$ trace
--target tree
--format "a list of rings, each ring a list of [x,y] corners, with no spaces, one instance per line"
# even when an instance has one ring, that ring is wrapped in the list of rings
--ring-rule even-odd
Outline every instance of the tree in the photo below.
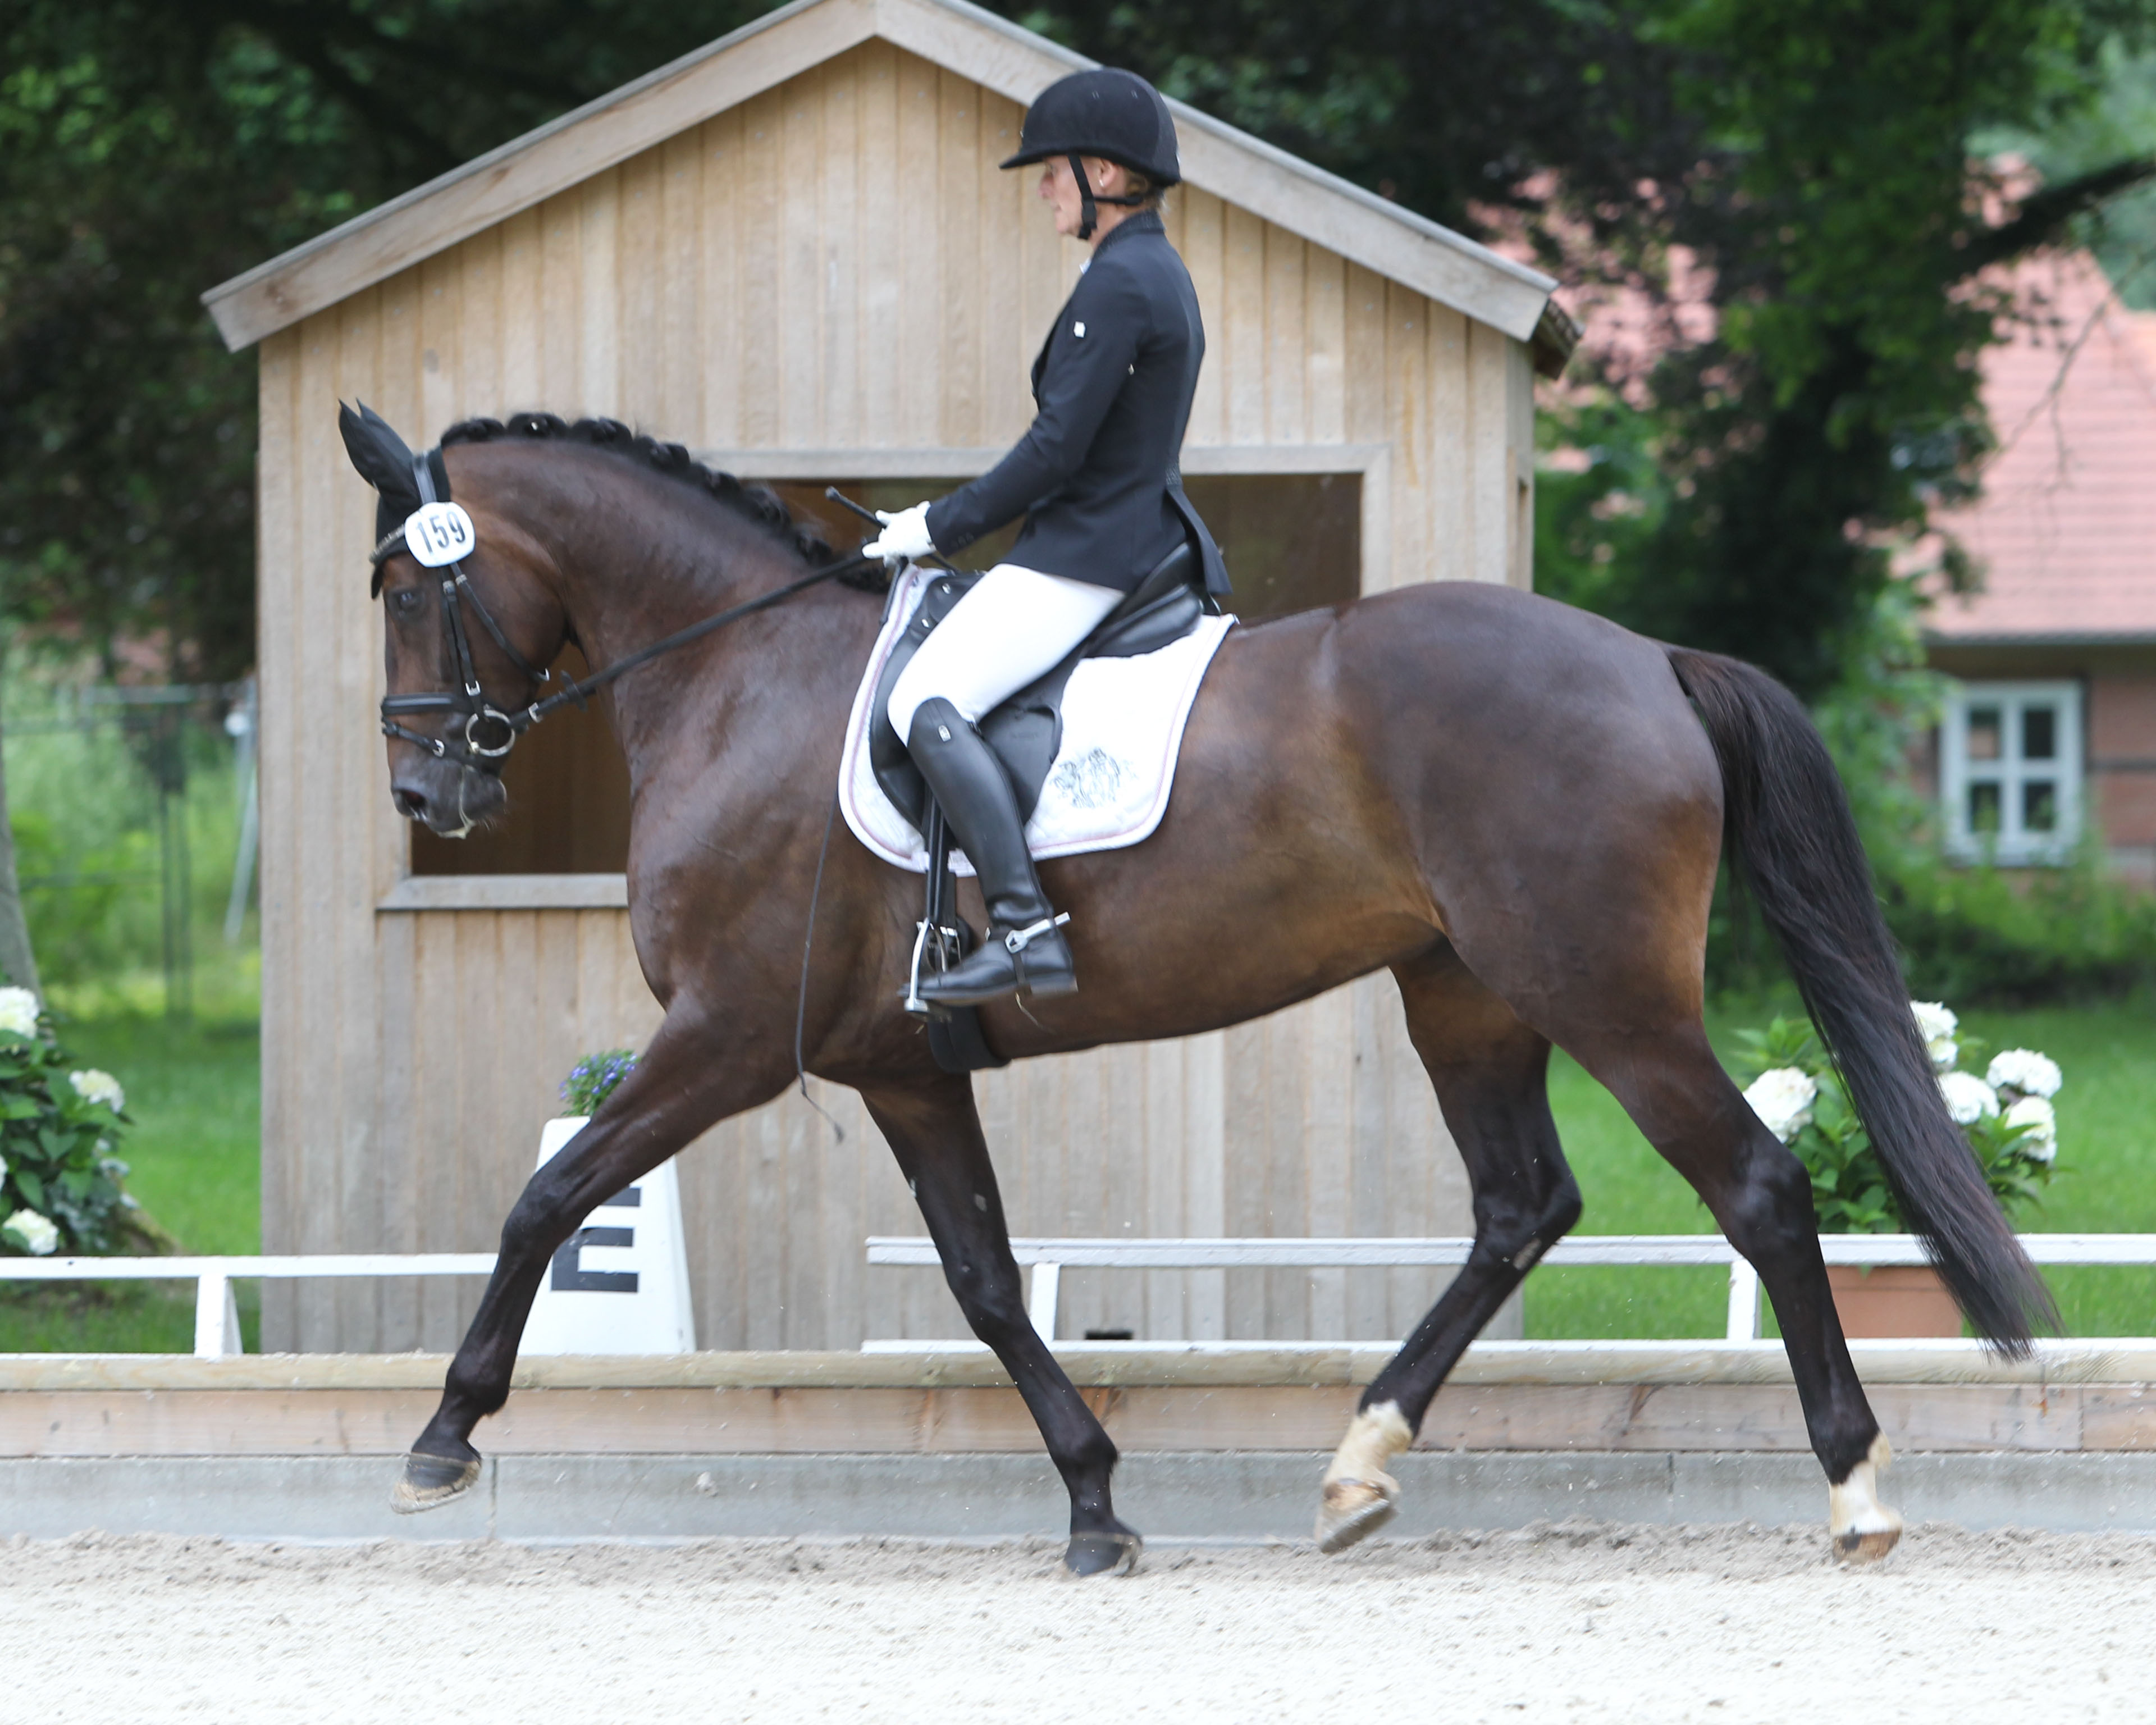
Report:
[[[1971,146],[2008,126],[2042,132],[2091,112],[2104,85],[2107,49],[2138,43],[2156,14],[2145,0],[1647,0],[1636,3],[1358,0],[1317,10],[1255,0],[1167,0],[1143,9],[1090,0],[1030,16],[1090,53],[1151,71],[1172,90],[1471,234],[1526,233],[1561,275],[1666,293],[1670,259],[1681,256],[1707,273],[1717,327],[1711,339],[1674,351],[1645,384],[1644,402],[1591,395],[1574,434],[1607,459],[1547,487],[1545,585],[1656,634],[1753,659],[1809,696],[1827,689],[1892,577],[1885,540],[1921,526],[1931,501],[1965,490],[1987,441],[1973,362],[1993,330],[1978,270],[2058,236],[2078,216],[2156,174],[2148,138],[2107,134],[2071,175],[1999,219]]]
[[[763,8],[752,4],[636,4],[626,0],[5,0],[0,6],[0,611],[107,659],[123,639],[160,649],[169,675],[225,680],[253,660],[253,358],[227,355],[198,300],[202,290],[708,39]]]

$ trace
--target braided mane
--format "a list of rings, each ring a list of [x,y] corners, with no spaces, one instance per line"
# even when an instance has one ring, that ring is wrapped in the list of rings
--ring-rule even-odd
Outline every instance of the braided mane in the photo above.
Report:
[[[816,526],[797,523],[787,506],[773,492],[696,461],[683,444],[660,441],[608,418],[584,418],[571,423],[552,413],[531,412],[512,414],[506,422],[489,418],[471,418],[450,426],[440,437],[441,445],[487,443],[508,439],[575,443],[608,451],[696,488],[788,541],[801,557],[819,564],[831,561],[835,554]]]

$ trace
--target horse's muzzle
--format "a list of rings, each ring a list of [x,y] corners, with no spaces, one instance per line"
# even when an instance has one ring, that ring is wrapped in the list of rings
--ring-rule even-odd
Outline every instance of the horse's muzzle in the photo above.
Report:
[[[506,805],[506,792],[497,775],[444,760],[418,757],[399,765],[392,773],[393,803],[403,816],[420,822],[440,836],[460,838],[499,815]]]

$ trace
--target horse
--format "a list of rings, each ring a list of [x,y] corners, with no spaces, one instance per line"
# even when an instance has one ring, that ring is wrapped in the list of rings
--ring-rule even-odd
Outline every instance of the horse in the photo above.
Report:
[[[1250,1019],[1386,968],[1471,1183],[1475,1237],[1468,1261],[1366,1391],[1319,1487],[1319,1543],[1342,1550],[1391,1517],[1401,1489],[1389,1473],[1462,1351],[1582,1210],[1546,1096],[1553,1045],[1609,1088],[1758,1271],[1779,1318],[1811,1444],[1828,1481],[1830,1548],[1851,1562],[1883,1557],[1902,1526],[1876,1488],[1890,1451],[1854,1368],[1828,1287],[1805,1169],[1753,1112],[1713,1055],[1702,1023],[1709,903],[1726,845],[1747,879],[1916,1228],[1978,1334],[2005,1353],[2023,1353],[2054,1312],[1943,1103],[1913,1019],[1840,778],[1804,708],[1765,673],[1736,660],[1648,639],[1584,611],[1496,585],[1434,581],[1229,630],[1190,713],[1167,815],[1142,845],[1044,864],[1052,901],[1070,911],[1079,992],[981,1010],[988,1042],[1011,1059],[1204,1032]],[[499,715],[529,711],[541,667],[572,640],[592,665],[639,656],[602,694],[634,788],[626,883],[635,952],[665,1016],[639,1064],[568,1147],[536,1172],[506,1217],[491,1281],[393,1489],[406,1512],[449,1502],[477,1478],[476,1424],[505,1404],[522,1327],[550,1257],[590,1211],[722,1119],[771,1101],[805,1070],[858,1090],[911,1185],[964,1318],[1009,1372],[1070,1493],[1071,1571],[1128,1571],[1142,1543],[1111,1507],[1116,1447],[1031,1324],[969,1078],[942,1070],[900,999],[915,943],[920,884],[832,827],[848,711],[881,621],[875,599],[814,576],[829,555],[773,499],[618,423],[528,413],[452,426],[429,456],[477,533],[459,588],[390,534],[376,567],[385,616],[389,783],[397,809],[439,833],[464,832],[506,806],[495,757],[425,715],[429,695],[464,678]],[[414,472],[347,428],[346,446],[389,510]],[[461,627],[459,593],[487,630]]]

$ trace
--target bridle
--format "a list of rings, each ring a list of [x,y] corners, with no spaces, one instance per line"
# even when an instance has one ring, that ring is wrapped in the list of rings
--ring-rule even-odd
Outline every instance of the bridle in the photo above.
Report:
[[[496,774],[522,732],[543,716],[536,702],[515,716],[487,701],[479,678],[463,614],[467,605],[512,665],[535,688],[552,680],[551,670],[533,666],[510,639],[471,584],[462,558],[437,572],[458,688],[449,692],[387,696],[380,704],[382,734],[412,742],[440,758]],[[413,480],[422,506],[450,501],[445,465],[439,448],[413,457]],[[463,736],[438,737],[415,731],[399,722],[399,715],[442,712],[464,716]],[[406,527],[401,526],[376,545],[369,558],[378,574],[385,560],[406,547]]]
[[[386,737],[413,742],[439,759],[497,776],[521,735],[566,705],[585,706],[588,696],[639,666],[752,614],[775,606],[824,582],[867,567],[872,561],[855,553],[813,571],[791,583],[675,632],[582,680],[565,679],[557,693],[509,711],[488,701],[477,673],[464,614],[468,608],[508,660],[534,689],[554,680],[551,670],[536,666],[513,644],[470,581],[462,557],[438,570],[442,605],[458,686],[454,691],[388,696],[380,702],[381,729]],[[422,506],[451,501],[445,464],[439,447],[413,457],[413,480]],[[400,722],[402,716],[435,712],[463,716],[463,734],[440,737],[414,730]],[[382,537],[369,555],[378,585],[382,563],[407,546],[407,522]]]

